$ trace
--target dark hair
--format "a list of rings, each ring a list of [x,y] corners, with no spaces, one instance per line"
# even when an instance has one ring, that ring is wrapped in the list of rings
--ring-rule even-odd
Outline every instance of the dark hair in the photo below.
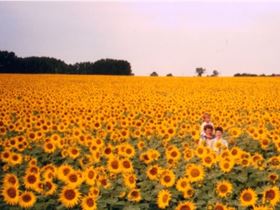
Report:
[[[223,128],[221,127],[215,127],[217,128],[214,130],[219,131],[222,133],[223,133]]]
[[[208,124],[204,126],[204,130],[205,132],[208,128],[209,129],[213,130],[213,126],[209,124]]]

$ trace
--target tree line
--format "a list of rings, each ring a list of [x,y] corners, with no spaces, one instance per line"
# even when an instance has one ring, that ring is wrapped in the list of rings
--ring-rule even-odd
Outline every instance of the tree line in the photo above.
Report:
[[[85,74],[108,75],[133,75],[130,63],[124,60],[108,59],[101,59],[94,62],[80,62],[73,64],[67,64],[62,60],[50,57],[37,57],[35,56],[22,58],[17,56],[14,52],[0,51],[0,73],[33,73],[66,74]]]
[[[233,77],[259,77],[257,76],[262,77],[279,77],[280,75],[280,74],[270,74],[272,75],[261,74],[257,75],[259,74],[245,73],[237,73],[233,75],[235,76]]]

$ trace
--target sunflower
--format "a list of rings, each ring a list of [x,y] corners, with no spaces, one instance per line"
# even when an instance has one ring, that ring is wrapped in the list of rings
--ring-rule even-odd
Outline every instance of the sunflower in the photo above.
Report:
[[[241,158],[239,164],[243,167],[248,167],[251,163],[251,159],[249,158]]]
[[[37,166],[33,165],[29,166],[28,167],[26,170],[26,174],[28,173],[32,174],[30,173],[35,174],[39,174],[40,170],[41,169]]]
[[[93,186],[89,188],[88,196],[89,195],[91,196],[95,199],[97,199],[100,193],[100,191],[98,187]]]
[[[114,157],[113,157],[109,159],[107,165],[109,171],[116,174],[121,172],[121,167],[120,160],[118,158]]]
[[[47,153],[53,153],[54,152],[56,148],[55,144],[51,141],[47,141],[49,142],[45,142],[43,146],[44,151]]]
[[[49,180],[45,181],[43,183],[43,193],[46,195],[53,195],[55,192],[57,188],[57,185],[51,181]]]
[[[196,156],[201,158],[207,153],[206,148],[204,145],[198,145],[196,148],[195,152]]]
[[[133,171],[133,167],[132,162],[127,158],[125,158],[120,161],[121,167],[121,171],[125,173],[129,173]]]
[[[111,183],[109,177],[108,177],[104,175],[98,177],[98,183],[97,181],[98,186],[101,186],[105,189],[107,189],[111,187]]]
[[[239,159],[241,155],[241,149],[240,148],[235,146],[236,147],[232,147],[230,151],[231,156],[235,159]]]
[[[133,189],[131,190],[130,190],[127,196],[128,200],[130,201],[139,202],[141,199],[141,194],[139,189]]]
[[[54,172],[50,170],[47,170],[43,172],[42,175],[43,179],[46,180],[53,180],[56,176],[55,172]]]
[[[168,206],[169,206],[169,202],[171,199],[171,194],[168,190],[164,190],[164,189],[160,191],[157,196],[157,204],[159,208],[164,209]]]
[[[135,151],[134,147],[130,144],[126,144],[125,147],[124,152],[122,153],[125,157],[129,158],[133,158],[135,154]]]
[[[190,160],[194,155],[194,154],[193,150],[189,148],[185,148],[183,152],[183,156],[186,161]]]
[[[151,165],[147,167],[146,173],[147,177],[151,180],[157,180],[159,176],[159,173],[160,175],[162,169],[157,165]]]
[[[167,159],[171,159],[175,161],[176,162],[180,160],[181,156],[180,150],[175,146],[171,146],[169,150],[168,148],[166,151],[166,157]]]
[[[10,186],[11,185],[17,187],[19,186],[19,181],[16,175],[15,175],[11,173],[7,173],[7,175],[6,173],[3,179],[3,185],[4,187],[8,185]]]
[[[176,185],[176,189],[181,192],[185,192],[190,185],[189,180],[188,178],[184,177],[179,179],[178,178]]]
[[[160,152],[158,150],[154,149],[149,149],[148,151],[148,155],[154,162],[154,160],[158,160],[160,156]]]
[[[253,189],[249,188],[244,190],[243,190],[240,195],[240,199],[239,197],[242,206],[251,206],[255,205],[257,199],[257,195],[255,191]]]
[[[185,189],[185,191],[183,193],[183,197],[186,199],[190,198],[194,196],[195,192],[191,185],[188,185]]]
[[[273,183],[275,183],[279,178],[278,174],[274,173],[270,173],[268,176],[268,180]]]
[[[216,191],[219,197],[225,197],[229,195],[232,191],[232,187],[233,188],[231,183],[229,181],[225,181],[225,180],[223,181],[219,181],[216,185]]]
[[[23,159],[21,154],[13,153],[10,155],[10,157],[8,162],[12,165],[17,165],[22,163]]]
[[[27,191],[26,191],[22,193],[19,198],[19,206],[23,208],[28,208],[32,207],[35,203],[37,199],[33,192]]]
[[[83,197],[81,203],[82,210],[96,210],[97,208],[96,202],[94,197],[90,195],[86,195],[88,196]]]
[[[12,153],[10,152],[12,151],[10,151],[6,149],[6,150],[1,153],[1,161],[6,162],[8,162]]]
[[[85,182],[89,185],[93,186],[96,182],[96,178],[97,174],[96,170],[91,166],[92,167],[88,167],[84,172]]]
[[[269,158],[267,162],[268,162],[268,163],[271,167],[272,168],[276,169],[280,169],[280,157],[278,156],[271,156],[273,157]]]
[[[280,195],[279,188],[276,186],[272,186],[274,187],[268,187],[264,190],[263,195],[263,203],[268,203],[273,206],[275,206],[279,203],[280,199]]]
[[[204,155],[202,158],[202,165],[208,168],[211,168],[216,161],[216,159],[214,155],[210,153],[211,154]]]
[[[160,155],[160,154],[157,150],[153,149],[150,149],[145,152],[141,153],[140,157],[140,161],[142,161],[146,164],[150,164],[150,163],[159,159]]]
[[[175,183],[175,179],[176,179],[175,175],[173,171],[168,169],[167,169],[163,170],[163,171],[160,176],[160,181],[161,185],[162,185],[166,187],[170,187],[174,185]]]
[[[228,208],[224,205],[218,202],[219,203],[216,203],[213,210],[228,210]]]
[[[27,190],[28,189],[35,189],[37,187],[37,183],[40,182],[40,178],[39,175],[31,173],[29,173],[25,175],[24,178],[24,184]]]
[[[38,193],[41,194],[43,193],[43,183],[39,181],[40,182],[37,182],[33,190]]]
[[[70,147],[68,150],[69,157],[73,159],[75,159],[79,157],[80,153],[79,149],[76,147]]]
[[[144,147],[145,146],[145,142],[143,140],[139,140],[141,141],[138,141],[137,146],[137,147],[140,152]]]
[[[67,180],[67,176],[70,172],[74,171],[71,165],[65,164],[61,165],[58,169],[58,179],[60,179],[60,180],[65,182]]]
[[[187,164],[186,170],[186,174],[187,178],[191,181],[189,182],[193,182],[202,181],[204,179],[204,175],[205,175],[203,167],[200,165],[193,164],[189,164],[188,166]]]
[[[65,207],[70,208],[71,208],[78,204],[80,200],[80,192],[75,188],[67,186],[64,186],[59,195],[59,200]]]
[[[219,166],[222,172],[227,173],[231,171],[234,166],[234,161],[231,159],[223,159],[219,161]]]
[[[19,192],[16,186],[10,185],[11,186],[7,185],[6,185],[2,191],[2,195],[5,202],[10,205],[16,205],[18,202],[19,196]]]
[[[65,181],[66,184],[71,187],[76,187],[80,186],[83,181],[83,179],[78,172],[74,171],[72,172],[71,172],[67,175],[67,179]]]
[[[259,140],[260,142],[261,147],[263,150],[267,150],[269,146],[271,143],[272,142],[268,139],[267,138]],[[257,139],[259,138],[258,136]]]
[[[104,157],[111,158],[113,155],[114,148],[113,147],[111,144],[107,144],[109,145],[105,145],[107,146],[103,149],[103,153]]]
[[[254,207],[253,205],[253,210],[272,210],[272,208],[267,207],[264,205],[255,205]]]
[[[189,201],[183,201],[185,202],[180,202],[179,205],[174,209],[177,210],[195,210],[196,208],[196,206],[193,202]]]
[[[123,177],[125,186],[131,189],[134,189],[136,186],[136,175],[132,173],[130,174],[123,174]]]
[[[236,127],[232,128],[229,130],[230,135],[235,138],[239,137],[240,136],[242,132],[240,128]]]

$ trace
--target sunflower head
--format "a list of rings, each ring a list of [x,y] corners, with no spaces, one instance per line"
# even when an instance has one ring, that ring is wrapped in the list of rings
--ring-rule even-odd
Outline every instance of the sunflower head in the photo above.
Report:
[[[248,189],[244,189],[241,193],[239,198],[242,206],[251,206],[255,205],[257,199],[257,195],[255,191],[253,189],[249,188]]]
[[[171,193],[167,190],[162,190],[158,193],[157,198],[157,204],[159,208],[164,209],[168,206],[169,206],[169,203],[171,199]]]

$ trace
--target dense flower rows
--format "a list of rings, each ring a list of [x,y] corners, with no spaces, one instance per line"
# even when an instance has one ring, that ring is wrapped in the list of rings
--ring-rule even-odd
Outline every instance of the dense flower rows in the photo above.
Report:
[[[23,208],[44,209],[164,209],[187,210],[201,209],[214,210],[252,209],[258,210],[279,209],[280,193],[279,189],[280,163],[280,80],[276,78],[178,78],[87,76],[0,75],[0,174],[1,184],[0,209],[19,209]],[[225,149],[219,155],[202,145],[198,146],[201,117],[204,112],[210,112],[213,123],[224,128],[225,136],[229,143],[229,149]]]

